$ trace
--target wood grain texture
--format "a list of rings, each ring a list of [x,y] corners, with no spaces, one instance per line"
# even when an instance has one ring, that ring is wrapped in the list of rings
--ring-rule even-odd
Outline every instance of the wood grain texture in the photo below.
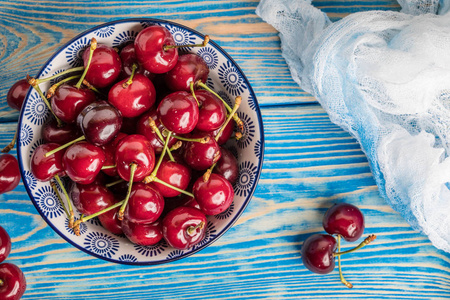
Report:
[[[50,0],[44,1],[17,1],[7,0],[0,2],[0,82],[0,120],[7,121],[17,120],[18,114],[7,106],[5,101],[6,93],[13,83],[29,74],[34,76],[50,56],[65,43],[78,34],[96,25],[118,19],[138,17],[149,17],[167,19],[190,27],[210,36],[232,56],[243,70],[253,87],[261,105],[302,103],[315,102],[314,98],[300,89],[292,79],[288,68],[281,54],[278,33],[269,25],[261,20],[254,12],[259,1],[255,0],[210,1],[206,0],[192,1],[179,0],[125,1],[112,0],[96,1],[75,0],[65,1]],[[390,10],[399,10],[396,0],[372,1],[321,1],[314,1],[314,5],[324,10],[334,22],[352,12],[377,9]]]
[[[331,122],[323,110],[316,104],[284,107],[267,107],[262,109],[266,141],[263,171],[254,197],[237,223],[215,243],[190,257],[167,264],[155,266],[124,266],[93,258],[62,240],[41,218],[28,198],[22,184],[14,191],[0,196],[0,225],[8,229],[13,239],[13,249],[8,261],[19,265],[25,272],[29,286],[23,299],[262,299],[444,299],[450,296],[450,255],[434,248],[425,236],[416,232],[380,198],[365,157],[356,141]],[[370,245],[353,254],[343,257],[343,268],[346,278],[355,285],[351,291],[340,283],[337,270],[327,275],[318,275],[310,272],[301,264],[300,249],[305,238],[313,233],[322,232],[321,217],[328,207],[337,202],[352,203],[361,208],[366,218],[366,235],[375,234],[379,237]],[[0,124],[0,143],[5,144],[13,135],[15,123]],[[344,249],[348,249],[357,243],[345,244]]]

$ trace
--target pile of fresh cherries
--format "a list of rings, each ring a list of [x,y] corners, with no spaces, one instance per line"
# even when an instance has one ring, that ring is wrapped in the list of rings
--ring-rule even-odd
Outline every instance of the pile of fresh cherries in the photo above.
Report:
[[[352,242],[356,241],[362,236],[365,227],[364,222],[364,217],[361,211],[355,205],[344,203],[339,203],[328,209],[323,218],[323,227],[328,234],[315,234],[307,238],[304,243],[301,251],[303,264],[312,272],[320,274],[326,274],[332,272],[335,267],[335,258],[338,257],[338,266],[341,282],[349,288],[354,286],[344,278],[341,269],[341,255],[353,252],[363,247],[373,241],[377,237],[374,235],[370,235],[362,242],[354,248],[346,251],[340,252],[340,246],[341,237],[348,242]],[[337,240],[332,235],[337,235]]]
[[[237,96],[232,108],[218,94],[206,85],[209,72],[208,66],[200,56],[178,50],[185,47],[205,47],[209,40],[208,35],[200,45],[176,45],[171,33],[164,26],[152,25],[142,30],[133,42],[118,48],[99,43],[93,38],[83,54],[83,66],[72,68],[46,78],[28,78],[17,83],[10,89],[8,103],[14,103],[20,110],[23,100],[20,91],[27,91],[30,85],[36,90],[49,109],[52,118],[42,128],[44,143],[36,148],[32,155],[30,169],[37,180],[50,182],[67,215],[69,227],[79,236],[81,223],[97,217],[102,226],[114,234],[123,234],[134,243],[145,246],[154,245],[164,238],[168,244],[177,249],[187,249],[198,243],[205,237],[208,215],[217,215],[227,210],[234,198],[233,185],[239,174],[237,159],[223,146],[230,138],[241,138],[243,125],[236,112],[241,102],[241,97]],[[51,80],[56,81],[44,94],[38,84]],[[64,175],[70,179],[71,187],[67,191],[61,179]],[[82,214],[75,219],[74,207]],[[60,189],[68,201],[61,201]]]

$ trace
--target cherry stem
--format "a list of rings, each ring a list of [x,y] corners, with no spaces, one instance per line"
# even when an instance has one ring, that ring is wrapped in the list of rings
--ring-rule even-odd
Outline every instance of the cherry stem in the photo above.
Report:
[[[48,157],[61,150],[68,147],[73,144],[77,143],[77,142],[85,140],[85,136],[84,135],[74,140],[56,148],[52,150],[47,152],[47,153],[43,156]]]
[[[152,130],[152,132],[156,133],[159,138],[162,142],[163,143],[165,143],[165,140],[159,129],[156,125],[155,121],[150,117],[149,118],[149,124]],[[172,154],[171,153],[170,149],[168,149],[168,154],[170,158],[170,159],[173,163],[175,160]]]
[[[65,212],[68,218],[70,218],[69,212],[68,212],[64,203],[62,199],[58,190],[57,191],[56,183],[53,181],[51,181],[50,184],[52,188],[57,196],[57,197]]]
[[[155,178],[154,176],[153,181],[161,184],[166,186],[170,188],[186,195],[194,198],[194,195],[191,193],[184,190],[178,188],[174,186],[163,181],[156,177]],[[149,182],[144,182],[147,183]]]
[[[133,183],[134,176],[136,169],[138,165],[136,163],[132,163],[130,166],[130,176],[128,189],[126,197],[123,202],[123,204],[122,204],[118,214],[118,218],[119,220],[123,220],[124,215],[124,211],[126,207],[130,196]]]
[[[204,182],[208,182],[213,170],[217,163],[217,162],[213,164],[203,175],[203,180]]]
[[[51,113],[52,113],[55,118],[59,127],[60,126],[62,125],[62,121],[55,115],[52,109],[50,104],[45,96],[41,90],[36,79],[32,77],[30,77],[27,73],[27,80],[30,85],[35,89],[42,99]]]
[[[17,138],[17,133],[18,129],[17,127],[13,138],[9,144],[5,147],[4,148],[1,152],[3,153],[7,153],[14,148],[15,143]]]
[[[110,165],[106,166],[102,166],[101,170],[111,169],[116,168],[116,165]]]
[[[200,223],[195,226],[189,226],[186,230],[189,235],[192,235],[195,231],[195,230],[199,229],[203,229],[203,228],[205,224],[202,220]]]
[[[204,144],[209,142],[210,138],[208,135],[204,137],[200,138],[194,138],[196,139],[190,138],[188,138],[181,136],[171,134],[173,135],[171,136],[179,140],[189,142],[198,142]],[[169,131],[166,129],[163,130],[163,135],[166,137]]]
[[[123,182],[126,180],[120,179],[119,180],[106,184],[105,187],[107,187],[107,188]]]
[[[74,79],[80,78],[81,75],[75,75],[63,79],[53,85],[48,89],[47,94],[47,99],[50,99],[54,94],[57,88],[64,83]]]
[[[88,61],[85,69],[78,82],[75,86],[78,90],[79,89],[87,73],[91,63],[92,57],[94,52],[97,47],[97,42],[95,38],[92,38],[91,41],[90,45],[90,49]]]
[[[190,83],[190,87],[191,93],[194,98],[196,101],[198,106],[200,107],[200,104],[195,94],[194,86],[194,82],[192,80]]]
[[[89,83],[85,78],[83,81],[83,85],[84,85],[89,89],[93,91],[98,94],[105,96],[105,95],[96,88]]]
[[[155,177],[156,177],[157,171],[158,171],[164,157],[168,149],[168,145],[171,135],[172,137],[172,133],[173,132],[169,131],[166,138],[162,152],[158,160],[157,164],[150,175],[150,176]]]
[[[341,258],[342,257],[338,256],[338,267],[340,279],[341,281],[346,287],[351,288],[354,286],[344,278],[341,267]],[[341,235],[337,235],[337,247],[339,253],[340,249]]]
[[[216,141],[218,141],[224,130],[227,125],[233,117],[235,114],[241,103],[242,98],[239,96],[238,95],[235,99],[235,103],[233,109],[220,129],[215,138]]]
[[[67,200],[68,206],[69,224],[69,228],[73,228],[74,224],[74,214],[70,199],[66,190],[58,174],[55,174],[54,178],[55,178],[63,192]]]
[[[210,39],[209,36],[210,35],[205,35],[203,42],[201,44],[197,44],[181,45],[165,45],[163,46],[163,50],[166,51],[169,49],[178,48],[195,47],[204,47],[208,44]]]
[[[127,80],[129,81],[127,81],[122,84],[122,86],[124,89],[128,87],[128,86],[132,84],[132,81],[135,74],[135,72],[138,67],[139,66],[135,63],[133,63],[132,68],[132,72],[129,79]]]
[[[362,242],[357,246],[354,248],[346,251],[334,253],[333,256],[339,256],[353,252],[367,245],[372,242],[372,241],[376,239],[376,235],[372,235],[374,234],[370,235]]]
[[[86,216],[82,215],[81,218],[74,223],[74,227],[76,227],[83,222],[85,222],[100,215],[109,211],[115,208],[119,207],[124,204],[125,200],[122,200],[122,201],[115,203],[115,204],[108,207],[93,214]]]
[[[71,68],[61,72],[49,77],[44,78],[40,78],[36,79],[36,80],[38,84],[49,81],[53,79],[57,78],[63,75],[74,72],[83,71],[84,69],[84,67],[82,66],[79,67]]]
[[[183,144],[181,140],[178,140],[170,149],[170,151],[175,151],[180,148]]]

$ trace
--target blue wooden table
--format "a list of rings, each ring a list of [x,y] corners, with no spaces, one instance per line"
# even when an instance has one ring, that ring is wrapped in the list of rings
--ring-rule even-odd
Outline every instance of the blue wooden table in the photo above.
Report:
[[[19,265],[25,273],[28,284],[24,299],[253,299],[261,298],[276,299],[331,299],[435,299],[450,298],[450,255],[433,247],[426,236],[414,231],[379,195],[367,161],[359,146],[351,136],[332,123],[313,97],[303,91],[294,83],[281,53],[277,32],[254,13],[258,0],[205,1],[159,0],[47,1],[18,0],[0,2],[0,145],[6,145],[13,136],[18,114],[7,107],[5,97],[10,85],[27,74],[35,75],[52,53],[77,34],[95,25],[122,18],[147,17],[168,19],[188,26],[208,35],[233,57],[250,80],[262,109],[266,143],[263,172],[252,201],[236,224],[214,244],[190,257],[167,264],[154,266],[127,266],[107,262],[88,255],[67,243],[44,222],[29,199],[22,182],[14,191],[0,195],[0,224],[11,233],[13,245],[8,261]],[[302,265],[300,252],[304,239],[313,233],[322,232],[321,219],[327,208],[338,202],[349,202],[361,208],[366,218],[366,234],[377,234],[376,241],[356,253],[343,257],[343,270],[346,277],[355,286],[351,290],[341,285],[337,271],[327,275],[312,274]],[[312,2],[335,20],[357,11],[378,9],[400,10],[396,1],[319,1]],[[346,244],[346,250],[355,244]]]

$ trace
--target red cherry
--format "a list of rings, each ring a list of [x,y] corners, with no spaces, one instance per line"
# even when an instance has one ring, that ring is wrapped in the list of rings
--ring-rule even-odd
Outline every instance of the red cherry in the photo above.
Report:
[[[115,154],[117,147],[118,143],[125,137],[127,136],[127,134],[120,132],[119,132],[115,139],[111,142],[105,145],[101,146],[105,154],[105,160],[104,165],[107,166],[114,166],[116,165],[115,158]],[[114,168],[110,168],[102,170],[107,175],[112,177],[117,175],[117,170],[115,166]]]
[[[316,234],[307,238],[304,243],[301,250],[303,264],[311,271],[315,273],[321,274],[325,274],[329,273],[334,270],[335,266],[335,259],[333,255],[336,250],[337,244],[335,238],[330,235],[320,234]]]
[[[364,217],[361,211],[355,206],[351,204],[345,203],[340,203],[335,205],[328,209],[324,216],[323,221],[323,225],[326,232],[330,234],[338,234],[342,236],[346,241],[352,242],[358,240],[362,236],[365,227],[364,222]]]
[[[191,177],[191,173],[189,168],[185,165],[174,162],[164,159],[161,164],[157,172],[156,177],[164,182],[165,182],[182,190],[186,189],[190,181]],[[154,182],[154,184],[163,197],[175,197],[181,193],[177,191],[160,183]]]
[[[114,204],[115,202],[114,194],[104,186],[100,184],[94,183],[89,184],[85,185],[83,184],[73,183],[70,192],[70,196],[74,205],[78,210],[81,214],[90,215],[96,213]]]
[[[220,148],[221,153],[221,157],[218,161],[214,169],[213,168],[213,172],[221,175],[226,179],[233,185],[236,181],[239,175],[239,171],[238,162],[234,155],[228,150],[224,148]]]
[[[175,45],[175,42],[170,32],[165,27],[154,25],[155,26],[150,26],[142,30],[137,36],[134,43],[135,50],[137,59],[145,69],[152,73],[157,74],[165,73],[174,67],[178,59],[178,50],[173,48],[164,50],[164,46],[169,45]]]
[[[5,229],[1,226],[0,227],[0,262],[2,262],[7,258],[11,251],[11,240],[9,235]]]
[[[96,87],[101,88],[106,87],[114,83],[120,74],[122,66],[120,58],[118,54],[113,48],[103,44],[99,44],[93,53],[90,65],[86,74],[85,79],[91,84]],[[91,48],[87,48],[83,54],[84,66],[86,69],[89,57],[90,49]]]
[[[186,92],[183,91],[170,94],[163,98],[158,106],[157,111],[158,116],[161,122],[168,130],[173,132],[176,134],[185,134],[191,132],[197,124],[199,116],[198,104],[193,96]]]
[[[180,55],[174,67],[167,73],[165,77],[166,83],[169,88],[174,91],[190,91],[190,86],[191,82],[194,83],[199,80],[205,83],[207,80],[209,72],[209,69],[205,61],[199,56],[195,54],[187,53],[189,54]]]
[[[184,160],[188,166],[196,170],[204,170],[212,166],[216,162],[220,159],[221,155],[220,148],[215,139],[211,137],[208,142],[204,143],[196,142],[186,142],[185,145],[183,155]],[[195,139],[204,137],[204,135],[196,133],[198,134],[192,134],[190,138],[195,138]]]
[[[0,194],[8,192],[16,188],[20,181],[20,176],[21,178],[18,162],[16,158],[12,155],[8,154],[2,154],[0,157]]]
[[[155,222],[161,215],[163,211],[164,207],[164,200],[160,193],[155,189],[148,185],[141,183],[134,183],[129,199],[128,204],[125,209],[124,216],[127,219],[132,222],[142,224]]]
[[[221,135],[217,141],[218,145],[222,145],[226,143],[231,137],[233,134],[235,126],[235,122],[233,120],[229,120],[231,121],[227,123]],[[211,137],[215,138],[219,132],[220,130],[220,128],[210,132]]]
[[[74,123],[79,113],[88,105],[92,103],[96,100],[96,96],[91,90],[82,88],[78,89],[76,87],[64,84],[57,88],[51,102],[51,106],[53,111],[58,118],[62,121],[66,123]]]
[[[119,235],[123,234],[122,225],[122,221],[119,220],[118,215],[120,208],[121,207],[116,208],[108,211],[98,216],[98,218],[102,226],[110,232],[114,234]],[[114,204],[119,201],[115,200],[114,200],[112,204]]]
[[[63,167],[69,177],[75,182],[82,184],[88,184],[93,182],[103,166],[105,159],[105,154],[101,148],[88,143],[89,142],[82,141],[70,146],[65,152],[62,159]]]
[[[213,173],[207,182],[204,182],[201,176],[194,184],[193,189],[193,193],[196,200],[200,206],[201,210],[207,215],[215,215],[220,213],[226,210],[230,206],[232,202],[234,197],[234,193],[233,188],[229,182],[223,176]]]
[[[64,124],[59,126],[57,122],[53,119],[42,127],[42,136],[45,141],[49,143],[56,143],[62,145],[72,141],[82,135],[79,132],[78,127],[73,124]]]
[[[196,128],[197,130],[202,131],[208,132],[220,129],[226,119],[227,113],[226,109],[222,101],[213,94],[206,90],[197,90],[195,94],[199,103],[200,103],[199,118]]]
[[[206,234],[207,222],[206,216],[199,210],[191,207],[185,207],[178,207],[169,212],[163,219],[163,236],[169,245],[175,248],[183,250],[187,249],[197,244],[202,241]]]
[[[23,103],[24,100],[27,94],[30,87],[30,85],[26,79],[22,79],[13,84],[13,85],[9,90],[6,97],[7,103],[12,109],[21,110]]]
[[[59,147],[61,145],[54,143],[46,143],[48,144],[43,144],[37,147],[32,156],[30,166],[31,171],[38,181],[48,181],[54,177],[55,175],[64,176],[65,173],[62,161],[63,159],[64,151],[59,151],[45,158],[46,153]]]
[[[156,153],[161,153],[164,147],[164,143],[152,129],[150,125],[149,118],[153,119],[161,133],[165,128],[159,120],[157,115],[156,110],[150,110],[142,115],[139,119],[137,123],[137,133],[142,135],[146,137],[150,142]],[[168,146],[171,147],[177,142],[177,139],[172,137],[169,140]]]
[[[156,92],[153,84],[146,76],[136,73],[132,79],[132,83],[124,86],[128,80],[128,78],[122,80],[118,82],[109,90],[108,97],[108,101],[120,111],[124,117],[132,118],[140,115],[151,108],[154,105],[156,97]]]
[[[122,139],[117,146],[115,156],[116,166],[118,174],[123,180],[129,181],[131,173],[131,165],[136,163],[137,167],[134,174],[133,182],[141,181],[152,172],[155,165],[155,153],[149,141],[144,136],[137,134],[133,135],[130,135]]]
[[[136,74],[141,74],[145,76],[150,79],[154,78],[154,74],[144,69],[138,62],[135,51],[134,44],[135,43],[133,43],[126,45],[120,52],[120,58],[122,62],[122,69],[121,78],[126,78],[130,76],[132,74],[133,64],[137,64],[139,66],[138,67],[135,71]]]
[[[4,283],[0,287],[0,299],[5,300],[19,300],[25,292],[26,288],[26,280],[24,275],[20,268],[13,264],[9,263],[2,263],[0,266],[0,280]]]
[[[124,218],[122,222],[122,228],[124,233],[130,241],[136,244],[144,246],[149,246],[157,244],[163,237],[162,230],[162,221],[158,220],[152,223],[144,224],[140,224],[134,223],[125,218]]]

